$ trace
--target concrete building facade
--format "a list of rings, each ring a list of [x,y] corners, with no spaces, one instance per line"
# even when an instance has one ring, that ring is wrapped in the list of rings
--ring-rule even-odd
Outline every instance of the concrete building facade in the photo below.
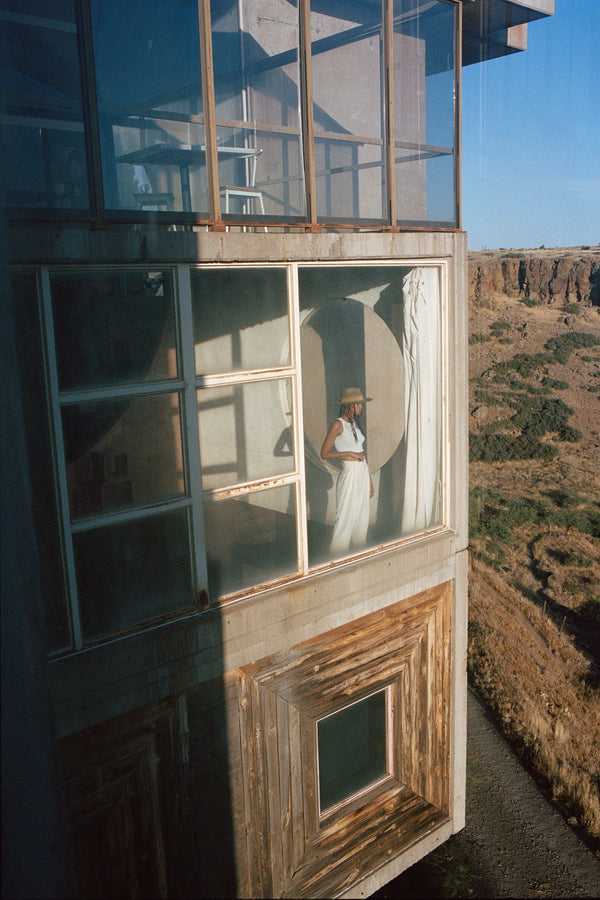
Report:
[[[465,799],[467,524],[467,323],[466,238],[460,220],[460,67],[525,47],[527,22],[552,13],[552,3],[481,0],[174,0],[170,4],[136,0],[6,1],[2,12],[6,85],[2,116],[5,224],[8,270],[6,379],[14,472],[5,508],[23,525],[11,534],[6,598],[8,687],[40,714],[7,732],[9,759],[25,780],[27,755],[14,750],[32,740],[40,752],[30,774],[56,854],[56,881],[66,877],[77,897],[367,896],[463,827]],[[337,541],[342,477],[356,462],[322,458],[321,447],[348,387],[367,397],[360,417],[371,487],[365,532]],[[31,848],[16,827],[8,877],[22,877]]]

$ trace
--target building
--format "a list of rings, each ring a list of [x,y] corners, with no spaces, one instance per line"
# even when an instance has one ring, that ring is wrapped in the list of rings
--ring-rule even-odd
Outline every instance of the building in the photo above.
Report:
[[[1,15],[5,78],[2,129],[7,280],[5,377],[10,483],[3,616],[9,837],[3,870],[22,890],[42,872],[48,897],[72,874],[77,897],[367,896],[463,826],[465,783],[467,501],[467,330],[466,241],[460,218],[460,67],[526,47],[527,22],[552,13],[553,0],[117,0],[3,0]],[[372,487],[367,535],[355,543],[332,543],[339,466],[319,451],[348,386],[371,396],[362,416]]]

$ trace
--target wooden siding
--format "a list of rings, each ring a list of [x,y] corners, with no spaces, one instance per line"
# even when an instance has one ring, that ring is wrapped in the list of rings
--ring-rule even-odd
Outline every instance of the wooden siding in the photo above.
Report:
[[[244,896],[336,896],[369,871],[377,868],[449,819],[450,715],[450,629],[452,586],[446,583],[238,671],[242,767],[245,774],[247,873]],[[342,805],[336,813],[319,817],[316,753],[316,721],[321,717],[390,685],[394,699],[392,777],[357,800]]]

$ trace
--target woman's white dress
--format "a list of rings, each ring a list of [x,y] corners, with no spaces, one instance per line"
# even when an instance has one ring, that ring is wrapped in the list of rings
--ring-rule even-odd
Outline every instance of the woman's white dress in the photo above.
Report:
[[[341,468],[336,487],[336,511],[331,544],[331,551],[334,555],[345,554],[351,546],[365,545],[369,520],[369,504],[370,480],[367,462],[341,460]],[[340,418],[343,428],[342,434],[337,437],[334,443],[335,452],[363,452],[365,437],[355,423],[356,438],[349,422]]]

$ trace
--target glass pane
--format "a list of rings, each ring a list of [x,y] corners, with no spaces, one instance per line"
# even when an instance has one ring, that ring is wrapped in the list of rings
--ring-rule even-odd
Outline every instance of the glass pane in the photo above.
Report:
[[[267,16],[257,0],[242,0],[234,5],[212,0],[212,31],[218,125],[219,160],[222,212],[255,219],[263,216],[282,221],[304,218],[306,209],[299,114],[298,16],[296,0],[271,0]]]
[[[34,272],[20,272],[10,279],[14,308],[15,344],[20,385],[23,422],[27,447],[28,476],[31,488],[31,500],[39,568],[43,575],[40,584],[45,607],[47,645],[50,652],[69,648],[71,641],[66,599],[59,526],[59,513],[57,507],[46,390],[36,280]]]
[[[317,731],[319,774],[320,810],[324,811],[350,797],[388,774],[387,752],[386,691],[381,691],[318,722]]]
[[[294,470],[293,429],[290,378],[274,381],[256,382],[198,390],[198,415],[203,489],[209,489],[232,485],[288,473]]]
[[[442,524],[442,377],[441,308],[439,270],[435,267],[371,266],[352,267],[305,267],[299,272],[306,484],[310,565],[341,557]],[[352,433],[349,408],[341,406],[344,388],[357,387],[367,398],[354,424],[358,439]],[[333,455],[323,460],[321,452],[327,435],[333,427],[345,434],[335,435],[330,447]],[[367,468],[356,458],[334,455],[365,451]]]
[[[2,123],[4,200],[7,205],[67,209],[87,208],[89,204],[76,26],[72,0],[24,3],[20,0],[4,0],[0,14],[0,57],[4,60],[0,73],[3,91]]]
[[[221,501],[206,499],[204,503],[205,528],[207,537],[207,560],[210,596],[214,599],[225,594],[243,590],[297,572],[296,510],[294,486],[284,486]]]
[[[394,81],[396,185],[398,222],[454,225],[456,220],[454,170],[455,130],[454,91],[455,87],[454,32],[455,4],[442,0],[432,2],[421,0],[394,0]]]
[[[364,4],[343,0],[326,12],[311,11],[311,46],[312,52],[317,210],[319,219],[363,220],[381,222],[385,220],[384,180],[383,115],[381,72],[382,43],[381,38],[382,16],[380,3]]]
[[[59,387],[64,390],[173,378],[177,376],[177,363],[173,293],[170,272],[134,270],[109,271],[53,274],[51,280]]]
[[[286,271],[282,268],[259,269],[255,268],[239,269],[192,270],[192,289],[196,374],[215,374],[290,365],[289,330]]]
[[[166,3],[161,0],[91,0],[106,206],[110,208],[207,212],[208,206],[205,158],[197,0],[176,0]]]
[[[184,490],[181,431],[178,393],[70,405],[62,410],[63,430],[67,463],[67,475],[71,516],[75,518],[116,508],[125,507],[182,494]]]
[[[83,634],[88,640],[192,607],[192,581],[187,514],[184,509],[173,512],[75,534],[74,539],[75,560]]]

